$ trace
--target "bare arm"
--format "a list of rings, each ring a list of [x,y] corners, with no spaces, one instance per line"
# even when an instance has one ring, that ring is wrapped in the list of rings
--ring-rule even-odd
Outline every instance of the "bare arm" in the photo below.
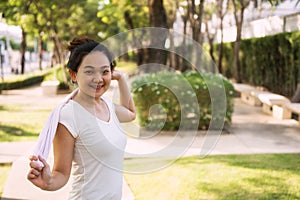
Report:
[[[71,169],[73,157],[74,148],[75,140],[67,129],[63,125],[59,123],[55,137],[53,142],[54,148],[54,163],[53,168],[51,174],[50,167],[45,160],[40,157],[39,158],[43,163],[45,167],[42,168],[36,163],[32,161],[37,160],[37,157],[33,156],[30,157],[31,162],[30,163],[31,168],[28,174],[28,180],[38,187],[44,190],[52,191],[57,190],[64,186],[67,182],[70,176]]]
[[[120,94],[120,105],[117,105],[115,106],[116,110],[116,114],[120,122],[128,122],[134,120],[136,117],[136,112],[134,102],[128,86],[126,80],[124,76],[120,71],[116,70],[114,70],[112,75],[112,79],[118,81],[118,83]]]

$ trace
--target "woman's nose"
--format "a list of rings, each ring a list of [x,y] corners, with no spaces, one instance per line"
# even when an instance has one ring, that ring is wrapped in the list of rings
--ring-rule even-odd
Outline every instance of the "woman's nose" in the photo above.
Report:
[[[96,74],[93,80],[95,83],[102,82],[103,80],[102,74]]]

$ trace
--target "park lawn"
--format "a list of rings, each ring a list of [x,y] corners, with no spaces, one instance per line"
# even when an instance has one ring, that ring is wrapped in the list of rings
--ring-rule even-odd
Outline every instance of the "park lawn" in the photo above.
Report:
[[[14,104],[8,104],[0,105],[0,142],[21,141],[32,141],[36,140],[47,118],[52,109],[48,108],[37,107],[36,105]]]
[[[158,200],[162,199],[169,200],[256,200],[291,200],[300,199],[300,154],[260,154],[258,155],[227,155],[209,156],[202,158],[196,156],[180,158],[168,167],[153,173],[137,174],[125,174],[125,178],[137,200]],[[125,162],[125,171],[132,163],[130,159]],[[145,160],[143,160],[140,167],[145,167]],[[149,163],[151,166],[153,161],[150,159]],[[140,162],[136,159],[135,165]]]
[[[137,64],[134,62],[117,61],[117,65],[115,69],[118,70],[122,71],[124,73],[129,73],[135,71],[137,68]]]

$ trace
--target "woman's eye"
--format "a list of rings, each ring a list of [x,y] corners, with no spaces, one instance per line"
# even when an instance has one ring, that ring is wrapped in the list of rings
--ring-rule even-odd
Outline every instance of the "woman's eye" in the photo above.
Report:
[[[92,74],[94,72],[92,71],[85,71],[86,74]]]
[[[105,70],[104,69],[103,74],[105,74],[109,73],[109,70]]]

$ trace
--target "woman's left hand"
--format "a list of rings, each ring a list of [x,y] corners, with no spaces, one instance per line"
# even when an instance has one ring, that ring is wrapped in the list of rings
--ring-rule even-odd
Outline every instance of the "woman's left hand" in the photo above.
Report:
[[[112,80],[116,80],[119,81],[122,77],[123,76],[122,72],[121,72],[118,70],[113,70],[112,73]]]

